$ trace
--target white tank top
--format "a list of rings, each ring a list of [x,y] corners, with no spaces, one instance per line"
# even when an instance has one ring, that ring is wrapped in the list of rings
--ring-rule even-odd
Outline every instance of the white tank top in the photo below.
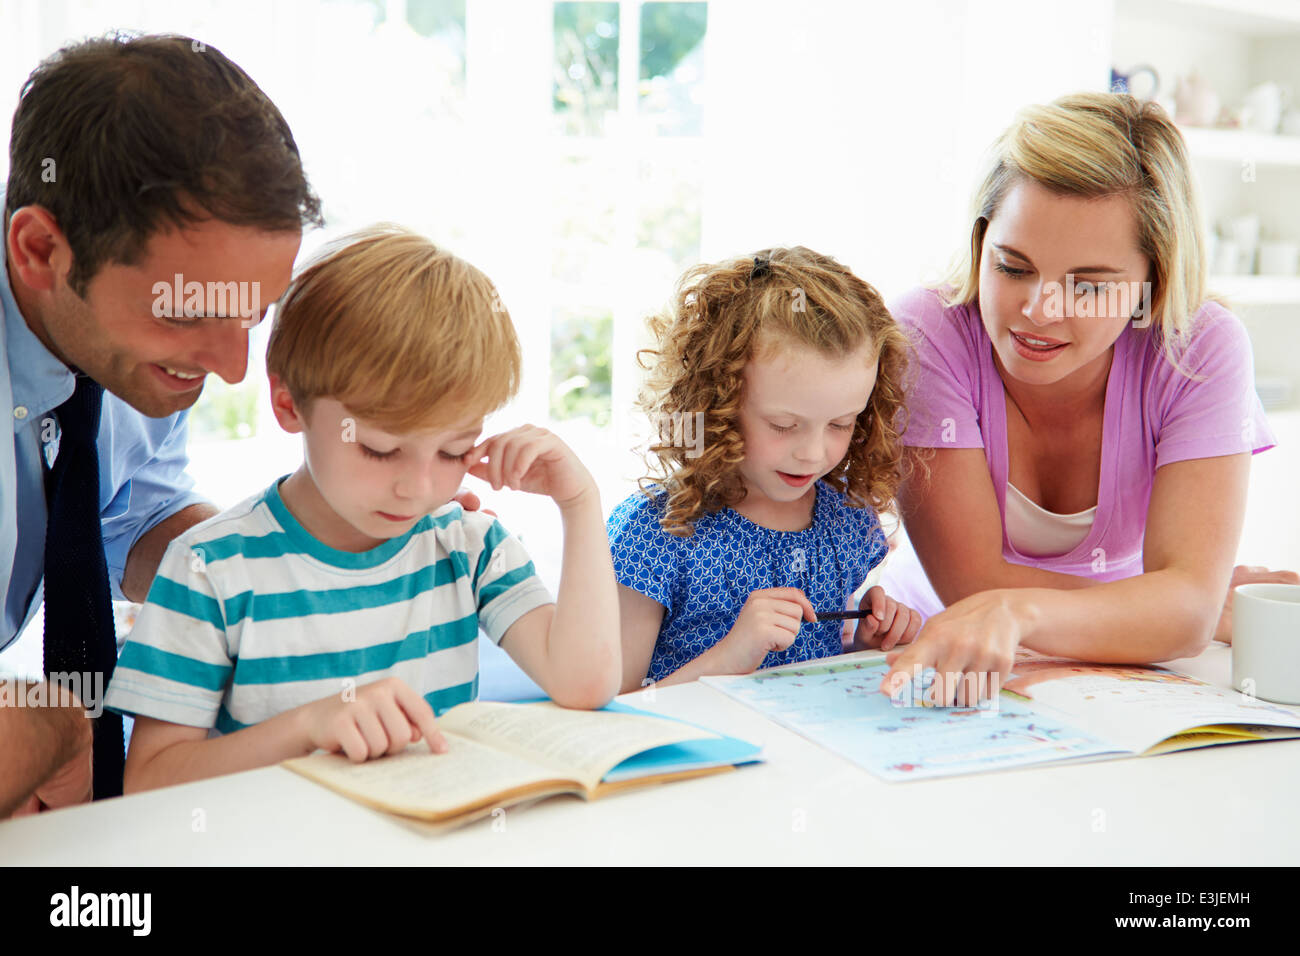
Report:
[[[1017,552],[1026,556],[1039,558],[1060,556],[1069,553],[1086,539],[1095,520],[1096,506],[1076,514],[1064,515],[1044,510],[1008,481],[1007,485],[1005,522],[1008,539]]]

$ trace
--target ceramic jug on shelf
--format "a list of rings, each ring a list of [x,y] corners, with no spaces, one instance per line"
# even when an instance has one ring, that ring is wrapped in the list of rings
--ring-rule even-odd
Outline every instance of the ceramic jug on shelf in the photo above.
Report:
[[[1203,76],[1194,72],[1179,79],[1175,90],[1176,122],[1190,126],[1212,126],[1219,115],[1220,101],[1217,94]]]

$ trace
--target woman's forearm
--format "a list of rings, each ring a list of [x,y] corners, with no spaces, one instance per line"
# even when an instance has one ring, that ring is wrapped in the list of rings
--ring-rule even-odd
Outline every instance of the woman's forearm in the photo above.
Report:
[[[1102,583],[1090,577],[1049,571],[1004,560],[988,563],[978,563],[974,566],[936,568],[933,574],[928,566],[926,570],[936,594],[945,605],[950,605],[974,594],[990,590],[1036,588],[1059,590],[1074,590],[1094,587]]]
[[[1050,587],[1022,588],[997,592],[1009,602],[1023,628],[1020,644],[1040,652],[1108,663],[1148,663],[1198,655],[1211,641],[1221,604],[1219,592],[1207,590],[1183,571],[1167,568],[1108,583],[1093,582],[1094,587],[1070,590]]]

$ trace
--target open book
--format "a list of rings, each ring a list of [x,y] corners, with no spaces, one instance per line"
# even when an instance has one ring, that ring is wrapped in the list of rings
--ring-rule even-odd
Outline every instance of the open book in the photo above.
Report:
[[[616,702],[601,711],[568,710],[548,702],[517,704],[476,701],[452,707],[437,719],[450,748],[446,754],[433,755],[424,741],[412,744],[402,753],[357,764],[340,754],[320,754],[284,761],[284,766],[364,804],[409,818],[442,823],[462,823],[488,814],[495,808],[561,793],[572,793],[591,799],[622,789],[726,771],[738,764],[759,760],[759,747],[685,723],[653,716]]]
[[[1071,759],[1148,755],[1217,744],[1300,737],[1300,709],[1253,699],[1166,668],[1095,664],[1043,657],[1023,650],[999,696],[975,708],[899,706],[878,691],[888,668],[881,652],[864,652],[804,665],[789,665],[739,677],[707,677],[702,680],[792,730],[853,761],[878,776],[893,781],[971,773]]]

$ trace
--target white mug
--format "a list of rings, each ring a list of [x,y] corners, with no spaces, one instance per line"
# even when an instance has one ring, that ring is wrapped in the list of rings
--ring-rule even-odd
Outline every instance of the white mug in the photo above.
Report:
[[[1272,583],[1256,583],[1238,586],[1235,590],[1232,612],[1232,681],[1234,688],[1245,694],[1276,703],[1300,704],[1300,585]]]
[[[1265,240],[1260,243],[1258,253],[1258,272],[1262,275],[1295,276],[1300,265],[1300,244],[1292,240]]]
[[[1286,99],[1285,91],[1275,82],[1266,82],[1248,91],[1244,98],[1242,114],[1242,125],[1255,131],[1266,134],[1274,134],[1278,132]]]
[[[1238,273],[1241,256],[1239,242],[1230,238],[1220,238],[1215,245],[1215,255],[1211,265],[1212,272],[1218,275],[1234,275]]]

